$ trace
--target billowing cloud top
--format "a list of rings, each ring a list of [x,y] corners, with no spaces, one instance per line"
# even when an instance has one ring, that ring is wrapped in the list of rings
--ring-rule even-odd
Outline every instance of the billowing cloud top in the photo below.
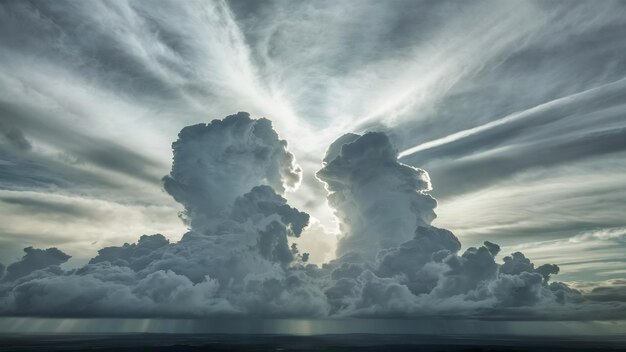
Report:
[[[343,233],[337,259],[319,266],[307,263],[308,254],[300,253],[295,242],[309,223],[309,215],[288,205],[280,193],[298,183],[300,170],[267,119],[252,120],[247,113],[239,113],[214,122],[184,128],[173,145],[174,159],[171,174],[163,179],[165,190],[184,206],[191,230],[178,242],[172,243],[161,234],[141,236],[137,243],[104,248],[86,265],[78,269],[64,270],[59,266],[70,258],[56,247],[45,250],[26,248],[23,259],[0,270],[0,315],[169,317],[248,316],[344,317],[349,316],[387,317],[394,316],[413,317],[422,316],[475,317],[499,319],[600,319],[625,318],[624,283],[596,289],[589,295],[549,279],[560,270],[557,265],[547,264],[536,267],[523,253],[517,252],[503,258],[503,264],[495,261],[501,247],[488,241],[479,247],[469,247],[461,254],[461,243],[452,232],[432,226],[436,201],[426,193],[431,187],[427,172],[400,163],[388,137],[383,133],[346,134],[330,146],[317,175],[327,186],[329,203],[335,208]]]
[[[222,120],[215,120],[208,124],[200,124],[183,128],[180,132],[177,140],[172,145],[174,156],[171,174],[163,178],[165,190],[176,200],[184,205],[189,218],[197,222],[201,218],[216,217],[239,196],[257,185],[265,184],[282,194],[287,188],[292,188],[300,182],[301,170],[295,163],[293,155],[287,151],[287,141],[279,139],[269,120],[263,118],[256,120],[251,119],[247,113],[241,112],[235,115],[228,116]]]
[[[373,256],[381,249],[396,247],[410,239],[416,226],[428,226],[435,217],[434,209],[436,202],[432,197],[424,193],[432,188],[427,172],[397,162],[398,153],[392,146],[387,136],[382,133],[368,133],[363,136],[347,133],[330,146],[324,158],[324,166],[317,174],[318,178],[326,183],[329,193],[329,202],[335,209],[342,226],[342,231],[345,235],[339,244],[339,255],[354,251]]]

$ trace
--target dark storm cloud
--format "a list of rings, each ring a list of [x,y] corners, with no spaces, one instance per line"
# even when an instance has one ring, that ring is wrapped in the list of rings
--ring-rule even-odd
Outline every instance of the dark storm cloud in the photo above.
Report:
[[[289,237],[298,238],[308,224],[309,215],[290,206],[279,193],[298,180],[299,172],[294,159],[266,119],[253,120],[245,112],[206,124],[191,126],[182,130],[173,146],[174,158],[171,175],[165,178],[166,189],[186,207],[192,229],[178,242],[172,243],[160,234],[142,236],[137,243],[102,248],[87,265],[71,271],[58,267],[70,257],[54,247],[46,250],[26,248],[26,255],[19,261],[8,266],[0,288],[0,314],[61,316],[194,317],[233,315],[287,317],[403,317],[426,316],[477,317],[496,319],[605,319],[623,316],[624,310],[619,287],[599,288],[587,295],[550,278],[559,272],[558,265],[546,264],[537,266],[520,251],[504,257],[502,264],[495,261],[501,247],[491,242],[459,252],[462,244],[452,232],[431,226],[436,202],[424,192],[431,188],[426,172],[397,162],[397,152],[385,134],[345,135],[329,148],[318,176],[327,184],[331,204],[336,208],[344,233],[339,258],[320,266],[307,264],[308,255],[289,242]],[[391,212],[376,205],[384,204]]]
[[[606,302],[613,301],[626,302],[626,280],[611,280],[611,286],[604,286],[594,287],[591,291],[587,296],[590,300],[597,301]]]
[[[45,269],[51,266],[57,266],[67,261],[71,257],[56,248],[51,248],[44,250],[28,247],[23,250],[26,253],[20,261],[11,264],[7,266],[5,275],[2,280],[5,281],[14,281],[31,273],[37,270]]]

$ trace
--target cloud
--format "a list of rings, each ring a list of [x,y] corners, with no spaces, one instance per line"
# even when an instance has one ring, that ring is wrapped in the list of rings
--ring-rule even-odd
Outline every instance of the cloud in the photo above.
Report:
[[[596,316],[615,316],[608,306],[585,305],[587,301],[583,294],[560,283],[549,283],[550,276],[559,273],[559,266],[546,264],[537,267],[520,251],[504,257],[502,265],[494,261],[501,248],[488,241],[479,247],[470,247],[460,254],[461,242],[449,231],[426,225],[418,227],[413,239],[388,249],[383,245],[379,247],[376,262],[370,263],[345,264],[354,260],[347,255],[339,259],[334,274],[336,280],[328,291],[333,313],[339,315],[376,316],[410,316],[417,314],[486,316],[511,318],[524,316],[551,319],[575,315],[570,309],[597,310]],[[377,215],[360,216],[360,205],[376,199],[377,203],[393,208],[396,203],[387,201],[386,197],[378,197],[378,192],[368,192],[364,202],[351,194],[365,190],[368,182],[377,182],[375,189],[392,193],[398,190],[411,194],[426,190],[417,186],[403,188],[396,186],[398,182],[394,169],[404,166],[395,159],[396,153],[383,138],[371,138],[376,134],[367,134],[363,136],[349,135],[340,138],[341,148],[334,145],[329,148],[323,169],[318,173],[318,177],[327,183],[330,204],[350,215],[340,219],[350,226],[354,226],[355,219],[366,221]],[[368,155],[365,169],[358,159],[348,159],[353,155]],[[376,177],[379,166],[378,158],[385,160],[382,177]],[[543,314],[538,307],[550,306],[550,314]],[[425,172],[409,167],[415,177]],[[368,245],[384,243],[367,238]],[[378,235],[383,236],[391,233],[382,228]],[[570,308],[569,304],[581,304],[579,308]],[[392,157],[379,157],[390,153]]]
[[[626,302],[626,282],[623,280],[616,280],[612,286],[604,286],[594,287],[591,291],[587,296],[590,300],[596,301],[609,302],[613,301]]]
[[[6,274],[2,280],[5,281],[13,281],[29,274],[37,270],[44,269],[50,266],[57,266],[67,261],[71,257],[56,248],[51,248],[44,250],[28,247],[24,249],[25,254],[20,261],[10,264],[6,269]]]
[[[329,204],[335,209],[343,235],[338,246],[338,255],[343,255],[351,251],[356,251],[362,254],[373,256],[380,250],[397,246],[411,239],[414,229],[421,225],[428,225],[435,217],[434,208],[437,202],[424,192],[430,190],[430,180],[426,172],[397,162],[397,152],[392,146],[387,136],[381,133],[369,133],[362,136],[352,134],[344,135],[330,146],[324,158],[324,167],[315,174],[325,183],[329,192]]]
[[[560,170],[541,169],[517,176],[514,180],[502,181],[487,188],[475,190],[465,196],[443,200],[436,224],[463,235],[463,243],[474,245],[486,239],[499,242],[507,253],[521,251],[539,263],[558,263],[561,269],[559,277],[563,281],[584,280],[602,280],[623,275],[623,257],[624,243],[621,239],[624,231],[622,206],[625,193],[621,191],[625,184],[624,180],[615,177],[615,171],[624,169],[624,165],[611,163],[612,157],[604,157],[565,167]],[[435,186],[444,186],[434,179]]]
[[[322,2],[316,6],[300,3],[274,2],[200,1],[145,3],[134,1],[78,2],[62,1],[52,2],[3,1],[0,13],[0,84],[2,91],[0,119],[6,126],[17,127],[34,147],[26,154],[6,143],[0,152],[0,187],[70,193],[122,203],[150,204],[162,194],[159,181],[169,168],[169,144],[181,128],[210,116],[226,116],[234,106],[244,106],[256,116],[271,116],[276,130],[291,143],[290,148],[304,169],[314,172],[319,166],[319,153],[344,131],[384,130],[402,150],[562,98],[624,78],[624,7],[614,0],[593,4],[558,1],[549,3],[459,2],[364,1]],[[624,97],[616,93],[613,100],[599,95],[593,105],[598,110],[579,119],[574,114],[560,123],[534,125],[527,120],[516,125],[519,133],[482,134],[478,143],[462,145],[468,153],[502,147],[501,159],[479,154],[478,161],[452,167],[446,158],[458,156],[456,148],[445,148],[440,155],[402,162],[426,169],[436,182],[434,196],[450,207],[451,197],[506,181],[514,183],[520,172],[535,169],[561,170],[584,155],[607,155],[607,165],[619,164],[620,155],[608,156],[615,144],[602,148],[602,136],[560,148],[543,142],[555,137],[569,138],[571,130],[608,130],[622,121],[619,114],[603,114],[603,101],[611,103]],[[286,194],[291,204],[307,210],[329,230],[335,222],[312,172],[303,174],[303,184],[296,193]],[[561,228],[563,238],[590,226],[624,226],[602,214],[577,212],[587,223],[575,222]],[[470,226],[483,219],[500,218],[484,202],[468,211],[467,231],[479,232]],[[535,182],[523,198],[508,197],[497,203],[503,208],[532,208]],[[509,246],[516,235],[527,231],[510,220],[510,230],[496,231],[490,239]],[[80,239],[83,227],[68,222],[63,234]],[[614,199],[604,210],[624,213],[624,199]],[[438,226],[465,232],[445,220],[445,207]],[[586,208],[606,200],[604,196],[585,198]],[[309,246],[313,258],[322,258],[321,247]],[[620,171],[604,171],[617,180]],[[127,234],[119,242],[135,240]],[[94,253],[72,248],[72,253]],[[542,236],[539,225],[532,235]],[[547,114],[537,120],[552,121]],[[25,213],[19,222],[30,222]],[[582,153],[567,153],[582,147]],[[567,191],[557,199],[568,199]],[[168,234],[160,227],[153,231]],[[120,226],[111,220],[110,228]]]
[[[420,315],[475,316],[509,319],[524,317],[547,319],[576,316],[573,310],[596,311],[595,316],[613,317],[622,313],[612,312],[609,306],[587,305],[587,300],[583,294],[558,282],[549,283],[550,276],[559,273],[559,266],[546,264],[537,267],[520,251],[504,257],[502,265],[496,262],[495,257],[500,251],[499,245],[486,241],[481,247],[469,247],[462,254],[460,241],[449,231],[428,225],[434,216],[426,219],[420,216],[424,208],[431,214],[436,202],[425,202],[430,207],[408,206],[401,197],[420,195],[430,189],[429,177],[424,171],[403,165],[396,160],[397,153],[385,135],[370,133],[362,136],[351,134],[343,136],[329,148],[318,177],[327,184],[330,204],[336,208],[346,234],[343,241],[351,235],[368,244],[346,245],[353,253],[342,253],[341,246],[338,254],[343,256],[327,265],[331,272],[332,285],[326,290],[332,314],[340,316],[409,316]],[[402,219],[421,219],[412,227],[417,227],[413,239],[392,246],[366,232],[376,224],[368,222],[378,216],[386,216],[385,208],[411,210],[414,216]],[[394,236],[393,225],[378,229],[377,236]],[[370,213],[361,211],[369,204],[384,205],[385,209]],[[364,259],[374,248],[376,252],[375,260]],[[543,314],[540,307],[550,307],[550,314]],[[395,211],[389,216],[383,220],[394,219]],[[351,232],[357,227],[366,233]],[[581,304],[573,309],[572,304]]]
[[[0,144],[0,154],[2,161],[0,164],[0,187],[3,189],[22,189],[45,188],[68,186],[67,182],[62,176],[46,167],[30,159],[25,159],[21,157],[11,148],[5,148]]]
[[[179,242],[171,243],[162,235],[142,236],[137,243],[103,248],[86,266],[63,273],[57,266],[61,262],[46,262],[21,273],[22,279],[11,273],[26,260],[10,265],[0,292],[0,310],[17,314],[34,314],[85,316],[95,315],[132,316],[199,316],[227,314],[306,315],[324,316],[326,311],[324,295],[317,285],[310,284],[311,278],[300,271],[291,271],[291,265],[303,265],[308,256],[289,244],[288,237],[297,238],[308,224],[310,216],[291,207],[271,186],[283,192],[289,187],[294,187],[299,180],[299,171],[292,156],[266,119],[252,120],[245,112],[205,125],[197,125],[183,130],[174,146],[174,159],[172,173],[164,179],[164,188],[185,206],[191,229]]]
[[[138,235],[157,232],[171,235],[170,239],[179,240],[186,229],[177,214],[183,207],[179,205],[168,205],[169,197],[164,191],[160,197],[145,203],[134,201],[111,201],[98,199],[89,194],[77,195],[57,190],[19,191],[0,190],[0,205],[2,209],[0,216],[0,231],[2,235],[0,249],[0,262],[8,264],[21,256],[22,248],[32,246],[37,248],[48,247],[62,248],[66,252],[72,254],[72,258],[64,267],[75,267],[87,263],[97,252],[98,248],[134,241]],[[136,189],[139,195],[142,189]]]
[[[294,188],[300,181],[301,171],[294,161],[293,155],[286,150],[287,141],[279,140],[268,119],[252,120],[247,113],[239,113],[210,123],[186,127],[179,133],[178,140],[173,143],[174,159],[171,173],[163,179],[165,190],[176,200],[185,206],[187,215],[194,222],[191,227],[197,227],[199,218],[217,216],[239,196],[257,185],[266,184],[281,193],[290,188]]]
[[[297,241],[309,223],[309,215],[289,205],[281,194],[298,183],[300,172],[292,156],[267,119],[253,119],[244,112],[208,123],[184,128],[173,145],[174,157],[171,174],[164,178],[164,188],[184,206],[190,228],[180,241],[172,242],[160,234],[141,236],[136,243],[102,248],[85,266],[67,270],[60,267],[70,257],[56,248],[46,250],[27,248],[23,259],[8,266],[0,287],[0,315],[166,317],[247,316],[284,317],[392,317],[441,316],[462,318],[513,319],[607,319],[625,316],[622,289],[615,285],[583,292],[560,282],[551,282],[551,276],[559,273],[559,267],[551,264],[537,266],[521,252],[515,252],[498,263],[499,245],[488,241],[480,246],[467,248],[462,253],[460,240],[450,231],[432,226],[436,201],[426,193],[430,190],[430,180],[426,171],[398,163],[397,151],[384,133],[347,134],[329,147],[317,177],[327,185],[329,203],[336,209],[343,234],[335,259],[319,266],[307,263],[309,255],[298,250]]]
[[[160,170],[162,166],[161,162],[139,153],[131,147],[123,145],[122,141],[108,140],[91,132],[83,131],[77,126],[65,126],[55,121],[64,118],[64,116],[58,116],[58,112],[48,112],[45,107],[33,106],[20,106],[12,102],[0,101],[0,116],[2,120],[23,130],[29,131],[31,137],[44,145],[51,146],[54,150],[72,157],[80,162],[73,163],[64,163],[65,168],[72,168],[78,166],[81,162],[89,164],[148,182],[158,182],[155,170]],[[15,97],[15,99],[23,99],[23,97]]]
[[[13,146],[18,149],[24,151],[28,151],[32,149],[32,144],[27,140],[22,131],[14,127],[6,127],[0,123],[0,132],[6,141]]]
[[[568,163],[589,157],[618,152],[626,150],[625,138],[626,130],[620,112],[623,108],[625,79],[621,79],[598,87],[557,99],[473,128],[465,130],[407,149],[400,154],[404,162],[425,165],[431,169],[433,176],[445,184],[453,184],[457,187],[439,192],[446,196],[459,194],[491,184],[497,179],[502,179],[504,175],[512,175],[531,168],[552,166],[556,163]],[[603,121],[603,125],[599,126],[593,121]],[[558,129],[558,134],[552,133]]]
[[[69,204],[61,202],[56,202],[43,199],[32,198],[24,197],[22,193],[21,196],[0,194],[0,201],[6,204],[16,206],[19,210],[28,212],[31,214],[44,213],[49,215],[56,214],[64,216],[71,216],[82,217],[93,216],[97,215],[82,207],[73,204]]]

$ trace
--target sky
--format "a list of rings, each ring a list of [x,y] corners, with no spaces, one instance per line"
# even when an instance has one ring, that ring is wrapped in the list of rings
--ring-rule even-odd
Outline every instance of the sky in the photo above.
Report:
[[[222,231],[226,220],[207,217],[205,212],[221,212],[246,193],[249,199],[265,199],[283,210],[279,227],[286,237],[275,238],[283,252],[260,252],[266,260],[285,265],[297,260],[320,265],[358,248],[365,258],[411,241],[417,213],[417,225],[450,230],[460,244],[443,246],[450,252],[484,248],[498,261],[520,250],[537,265],[558,264],[559,274],[552,277],[584,292],[623,289],[626,268],[626,68],[626,3],[620,1],[587,2],[581,1],[310,1],[185,1],[4,1],[0,5],[0,264],[20,262],[26,247],[59,249],[61,253],[46,252],[62,270],[79,269],[96,258],[106,259],[99,249],[137,242],[141,235],[161,234],[174,246],[188,232]],[[242,117],[182,135],[182,128],[219,119],[245,110],[252,119],[267,118],[271,125]],[[328,146],[346,133],[355,150],[334,150]],[[235,125],[264,132],[259,141],[244,139]],[[183,165],[196,156],[200,160],[205,181]],[[277,314],[318,314],[319,307],[310,305]],[[233,302],[214,303],[219,314],[242,308]],[[409,184],[420,192],[418,198],[397,193]],[[261,145],[264,162],[245,157]],[[379,311],[353,307],[349,314],[370,315]],[[351,172],[374,176],[376,182],[365,184]],[[375,156],[392,166],[378,167],[365,159]],[[210,136],[210,141],[193,141],[193,132]],[[498,252],[481,247],[484,241],[500,245]],[[242,154],[231,155],[227,145],[242,149]],[[347,196],[341,199],[327,198],[328,191]],[[398,311],[386,306],[380,314],[394,315]],[[238,222],[244,215],[232,213],[227,220]],[[333,163],[338,156],[355,164]],[[184,273],[197,286],[196,273]],[[262,184],[271,186],[273,191],[252,188]],[[306,212],[308,225],[297,231]],[[300,252],[284,250],[296,242]],[[380,278],[384,269],[379,262],[375,274]],[[179,140],[180,149],[172,151],[172,142]],[[381,233],[390,232],[381,248]],[[214,200],[207,202],[195,198],[204,195]]]

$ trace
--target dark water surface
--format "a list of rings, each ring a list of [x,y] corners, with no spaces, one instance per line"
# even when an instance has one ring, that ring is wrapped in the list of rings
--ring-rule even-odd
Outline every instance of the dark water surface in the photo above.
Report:
[[[614,321],[496,321],[431,318],[417,319],[238,319],[217,318],[213,319],[133,319],[113,318],[109,319],[95,318],[76,319],[5,317],[0,319],[0,334],[85,334],[154,333],[190,334],[264,334],[308,336],[313,335],[362,333],[363,334],[399,334],[491,336],[510,335],[537,336],[597,336],[626,335],[626,320]]]
[[[71,319],[36,318],[0,318],[0,351],[164,351],[415,351],[626,351],[626,321],[595,322],[495,321],[431,319],[409,320],[385,319],[344,319],[322,320],[294,319]]]
[[[81,334],[77,335],[0,335],[0,350],[7,352],[14,351],[199,351],[558,351],[596,351],[601,352],[626,351],[626,339],[615,336],[598,339],[590,336],[572,337],[530,337],[512,336],[486,337],[457,335],[449,336],[384,334],[343,334],[304,336],[264,334],[260,335],[238,334],[118,334],[110,335],[106,334],[92,335]]]

